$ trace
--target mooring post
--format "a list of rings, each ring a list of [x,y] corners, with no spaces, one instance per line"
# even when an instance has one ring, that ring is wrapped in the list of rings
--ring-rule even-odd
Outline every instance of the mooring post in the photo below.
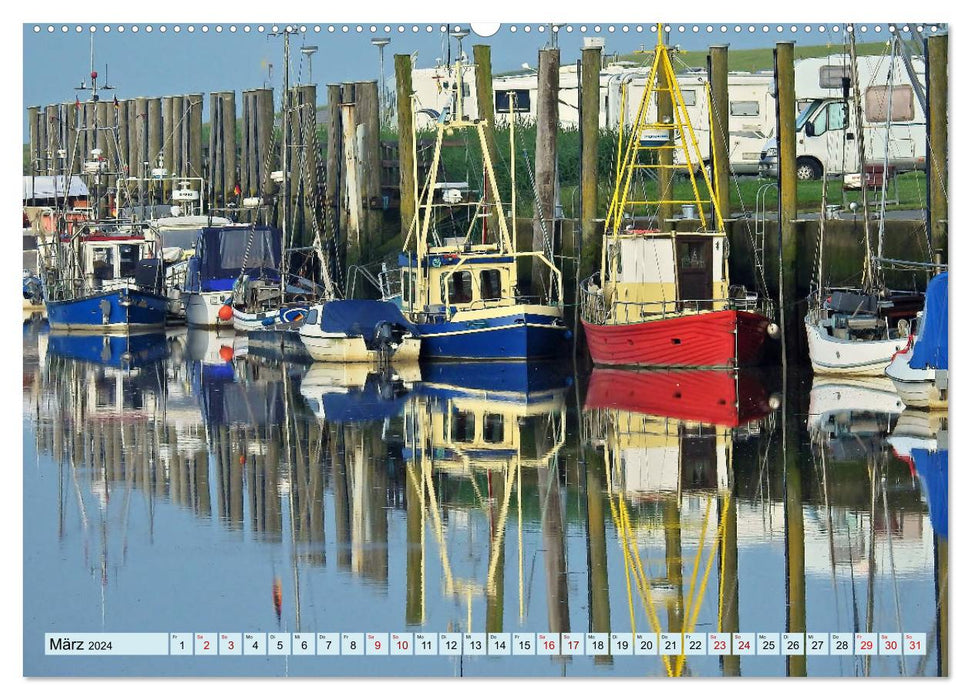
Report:
[[[927,229],[930,234],[932,253],[939,253],[943,263],[948,261],[948,210],[947,206],[948,162],[947,154],[948,138],[947,128],[948,84],[948,35],[944,34],[926,38],[926,81],[928,98],[926,175],[928,182],[928,216]]]
[[[602,46],[584,47],[581,53],[581,78],[580,111],[581,161],[580,206],[582,258],[580,262],[579,276],[583,278],[592,273],[599,260],[599,246],[596,222],[597,212],[598,152],[600,121],[600,75],[602,63]]]
[[[397,95],[399,182],[399,191],[402,243],[415,218],[417,193],[416,186],[414,130],[414,109],[412,103],[412,63],[410,54],[396,54],[394,58],[395,66]]]
[[[559,49],[550,48],[539,50],[538,75],[537,123],[536,137],[535,172],[536,199],[533,226],[532,250],[552,255],[555,219],[556,173],[556,140],[558,125],[559,73]],[[547,268],[539,261],[534,259],[530,278],[532,295],[543,294],[543,275]]]
[[[161,98],[162,102],[162,143],[163,163],[162,167],[167,171],[167,175],[171,176],[174,172],[174,128],[176,121],[173,110],[174,104],[174,100],[172,96],[166,96]]]
[[[789,414],[783,428],[786,433],[783,440],[783,450],[785,502],[784,506],[786,565],[786,631],[792,633],[804,633],[806,629],[805,533],[803,511],[803,498],[799,458],[802,452],[799,443],[799,431],[795,423],[796,413],[789,404],[783,408]],[[806,655],[788,655],[787,660],[787,676],[807,676]],[[794,383],[791,377],[789,383]],[[787,404],[792,393],[787,398]]]
[[[374,250],[383,243],[383,206],[381,186],[381,166],[379,97],[377,81],[364,81],[356,84],[355,91],[356,117],[360,133],[362,133],[361,150],[358,155],[362,168],[358,175],[361,192],[363,220],[361,224],[363,237],[362,245],[366,245],[369,251]]]
[[[669,128],[665,130],[667,142],[664,147],[658,151],[658,183],[659,203],[657,213],[657,228],[662,231],[670,231],[675,229],[672,220],[674,216],[674,206],[669,200],[673,199],[673,174],[675,129]],[[659,67],[658,74],[657,107],[657,124],[674,125],[673,85],[671,85],[666,72]]]
[[[188,138],[187,149],[188,161],[185,165],[185,175],[192,177],[203,177],[202,144],[203,104],[203,94],[190,94],[186,96],[187,110]],[[210,129],[212,126],[212,121],[210,117]]]
[[[164,132],[163,121],[163,106],[161,98],[148,98],[146,111],[148,120],[147,133],[147,151],[148,169],[144,176],[151,177],[151,171],[158,166],[158,160],[163,151],[162,145]]]
[[[225,205],[226,183],[224,165],[224,148],[222,102],[222,93],[211,92],[210,101],[209,164],[208,193],[211,192],[210,206],[221,206]]]
[[[235,91],[227,91],[222,93],[221,105],[222,127],[221,131],[223,166],[223,188],[221,193],[224,202],[236,199],[235,188],[240,182],[237,172],[237,135],[236,131],[237,115],[235,99],[236,95]]]
[[[39,174],[38,164],[40,159],[39,130],[39,119],[40,107],[36,106],[28,107],[28,120],[30,144],[29,151],[29,169],[28,174],[34,176]]]
[[[712,165],[713,185],[718,198],[717,203],[720,216],[723,221],[727,221],[730,215],[729,166],[729,104],[728,81],[728,45],[717,45],[710,47],[709,62],[709,78],[711,89],[712,126],[710,156]]]
[[[43,154],[45,171],[49,174],[56,174],[57,155],[56,152],[60,147],[58,109],[57,105],[48,105],[45,109],[44,125],[45,131],[45,148]]]
[[[779,252],[778,303],[781,323],[785,336],[784,349],[791,354],[798,345],[798,331],[800,327],[794,303],[796,291],[798,245],[795,228],[797,199],[796,180],[795,99],[793,54],[794,42],[778,42],[775,51],[775,78],[777,89],[777,126],[779,208],[778,206]]]
[[[273,88],[260,88],[255,91],[256,97],[256,107],[257,149],[255,153],[256,161],[256,186],[258,191],[265,200],[276,190],[276,185],[270,180],[270,173],[275,169],[277,161],[274,157],[273,146],[274,139],[273,135],[274,113]]]
[[[475,44],[473,50],[475,88],[477,107],[477,118],[484,121],[484,130],[486,143],[493,170],[498,178],[499,165],[498,160],[498,151],[494,126],[496,113],[494,99],[491,60],[491,49],[490,45]],[[500,203],[496,203],[496,208],[489,212],[490,216],[486,219],[489,229],[495,233],[498,224],[498,216],[506,216]],[[514,115],[510,112],[509,121],[510,128],[514,121]],[[490,201],[491,196],[486,189],[486,195]],[[518,242],[513,242],[514,247],[518,246]],[[510,226],[510,236],[513,228]]]
[[[65,148],[66,152],[65,167],[70,173],[75,174],[80,171],[80,148],[78,142],[78,126],[79,110],[76,103],[64,103],[67,124],[65,131],[66,139]]]
[[[355,103],[341,103],[341,117],[343,152],[344,191],[342,211],[346,211],[346,264],[348,268],[359,263],[361,255],[361,191],[358,167]]]

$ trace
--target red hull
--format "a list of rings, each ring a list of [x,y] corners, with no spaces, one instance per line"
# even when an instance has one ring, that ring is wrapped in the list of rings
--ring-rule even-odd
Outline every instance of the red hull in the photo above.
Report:
[[[606,408],[736,428],[763,417],[771,411],[766,390],[759,376],[748,371],[704,370],[643,371],[598,368],[594,370],[587,391],[585,409]]]
[[[589,351],[595,363],[599,365],[661,367],[733,367],[755,364],[759,360],[769,320],[761,315],[745,311],[725,310],[637,323],[617,325],[600,325],[583,322]]]

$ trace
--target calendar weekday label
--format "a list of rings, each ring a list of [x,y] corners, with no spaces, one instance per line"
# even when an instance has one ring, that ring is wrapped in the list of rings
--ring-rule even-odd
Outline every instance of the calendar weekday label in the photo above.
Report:
[[[530,656],[727,656],[731,655],[786,656],[923,656],[926,652],[926,633],[786,633],[770,632],[748,633],[680,633],[676,632],[600,633],[522,633],[473,633],[391,632],[341,633],[232,632],[204,633],[175,632],[171,633],[47,633],[44,640],[46,655],[74,656],[163,655],[180,656],[450,656],[515,657]]]

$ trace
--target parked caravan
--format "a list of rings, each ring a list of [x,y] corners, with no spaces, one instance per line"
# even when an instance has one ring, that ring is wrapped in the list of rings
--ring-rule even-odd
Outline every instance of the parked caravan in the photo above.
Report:
[[[890,168],[897,171],[924,168],[926,155],[926,115],[908,75],[904,58],[885,56],[857,56],[858,79],[863,88],[861,99],[863,118],[862,128],[858,128],[852,103],[851,62],[849,55],[839,54],[826,57],[805,59],[795,62],[795,83],[798,112],[796,134],[797,177],[802,180],[818,179],[825,172],[834,175],[861,172],[856,138],[864,138],[865,165],[883,165],[886,156]],[[760,160],[760,174],[774,177],[777,172],[777,144],[774,138],[766,143]],[[924,75],[923,59],[916,56],[913,60],[913,73],[919,78]],[[924,91],[924,86],[918,82],[918,89]]]

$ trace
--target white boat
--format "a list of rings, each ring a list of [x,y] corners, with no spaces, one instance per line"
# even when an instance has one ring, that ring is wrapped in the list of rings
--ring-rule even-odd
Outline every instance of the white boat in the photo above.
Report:
[[[873,333],[869,339],[863,339],[856,335],[850,326],[853,316],[833,309],[823,309],[819,316],[811,312],[805,319],[810,359],[815,373],[867,376],[882,376],[893,355],[905,347],[910,329],[909,323],[891,331],[885,321],[881,323],[875,314],[860,319],[861,324],[866,323]],[[872,337],[878,333],[883,333],[886,337]]]
[[[916,336],[903,351],[895,355],[885,370],[903,401],[909,407],[933,409],[946,409],[948,405],[948,285],[948,276],[945,272],[933,278],[928,286],[924,312],[920,317]]]
[[[330,300],[311,306],[304,322],[299,329],[299,335],[308,353],[316,362],[338,362],[378,364],[392,360],[397,363],[413,363],[418,361],[421,343],[414,326],[403,317],[398,307],[391,303],[371,300]]]

